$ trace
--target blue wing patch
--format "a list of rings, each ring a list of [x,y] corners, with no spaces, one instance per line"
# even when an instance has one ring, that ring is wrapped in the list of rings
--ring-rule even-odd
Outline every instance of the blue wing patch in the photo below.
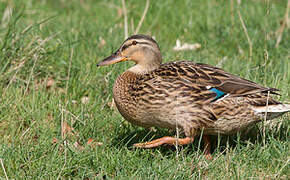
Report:
[[[214,92],[216,95],[215,99],[211,101],[213,102],[218,100],[222,98],[227,95],[227,94],[215,88],[212,88],[212,87],[208,90]]]

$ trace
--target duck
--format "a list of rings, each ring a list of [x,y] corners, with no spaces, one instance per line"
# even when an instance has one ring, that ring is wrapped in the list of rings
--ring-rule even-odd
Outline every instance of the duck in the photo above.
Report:
[[[204,151],[208,158],[212,157],[210,153],[211,145],[209,136],[226,135],[230,135],[247,129],[255,124],[264,120],[270,120],[290,111],[290,104],[284,104],[274,99],[272,95],[277,95],[279,90],[275,88],[265,87],[256,83],[238,76],[229,73],[219,68],[206,64],[189,61],[179,61],[162,63],[162,55],[158,44],[151,36],[140,34],[129,36],[122,44],[119,49],[108,57],[99,62],[96,66],[106,66],[125,61],[132,61],[136,63],[116,78],[113,88],[113,97],[118,110],[124,119],[135,125],[147,128],[154,127],[165,128],[175,130],[185,135],[182,137],[175,137],[167,136],[147,142],[137,143],[133,145],[140,148],[154,148],[163,145],[184,145],[192,143],[196,135],[202,135],[205,150]]]

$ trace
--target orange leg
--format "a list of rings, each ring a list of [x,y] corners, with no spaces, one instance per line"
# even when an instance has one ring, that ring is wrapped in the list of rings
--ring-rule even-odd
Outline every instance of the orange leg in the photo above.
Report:
[[[165,136],[165,137],[160,138],[149,142],[142,143],[138,143],[134,144],[135,147],[144,148],[152,148],[160,146],[164,144],[171,145],[184,145],[192,143],[194,140],[194,138],[192,137],[181,138],[177,138]],[[208,135],[203,135],[204,147],[205,150],[204,151],[205,156],[208,160],[212,159],[212,157],[210,151],[211,148],[210,139]]]
[[[204,152],[206,159],[211,160],[209,159],[213,159],[212,158],[210,151],[211,148],[210,139],[208,135],[203,135],[204,147]]]
[[[194,138],[193,137],[179,138],[170,137],[166,136],[149,142],[141,143],[134,144],[135,147],[144,148],[152,148],[160,146],[164,144],[171,145],[184,145],[192,143],[194,140]]]

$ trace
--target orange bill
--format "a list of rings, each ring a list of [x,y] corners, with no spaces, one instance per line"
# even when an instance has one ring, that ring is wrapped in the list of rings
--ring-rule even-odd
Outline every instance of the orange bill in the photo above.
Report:
[[[127,58],[122,56],[118,53],[115,53],[110,56],[106,58],[96,65],[99,66],[104,66],[113,64],[124,61],[128,60]]]

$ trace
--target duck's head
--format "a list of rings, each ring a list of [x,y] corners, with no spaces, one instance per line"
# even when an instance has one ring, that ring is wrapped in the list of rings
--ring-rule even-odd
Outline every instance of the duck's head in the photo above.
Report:
[[[162,62],[162,58],[161,53],[159,47],[157,43],[154,39],[149,36],[145,35],[133,35],[124,41],[119,49],[114,53],[110,56],[106,58],[99,63],[98,62],[98,66],[102,66],[114,64],[119,62],[124,61],[130,60],[135,62],[137,64],[128,70],[137,73],[146,73],[158,68],[161,64]]]

